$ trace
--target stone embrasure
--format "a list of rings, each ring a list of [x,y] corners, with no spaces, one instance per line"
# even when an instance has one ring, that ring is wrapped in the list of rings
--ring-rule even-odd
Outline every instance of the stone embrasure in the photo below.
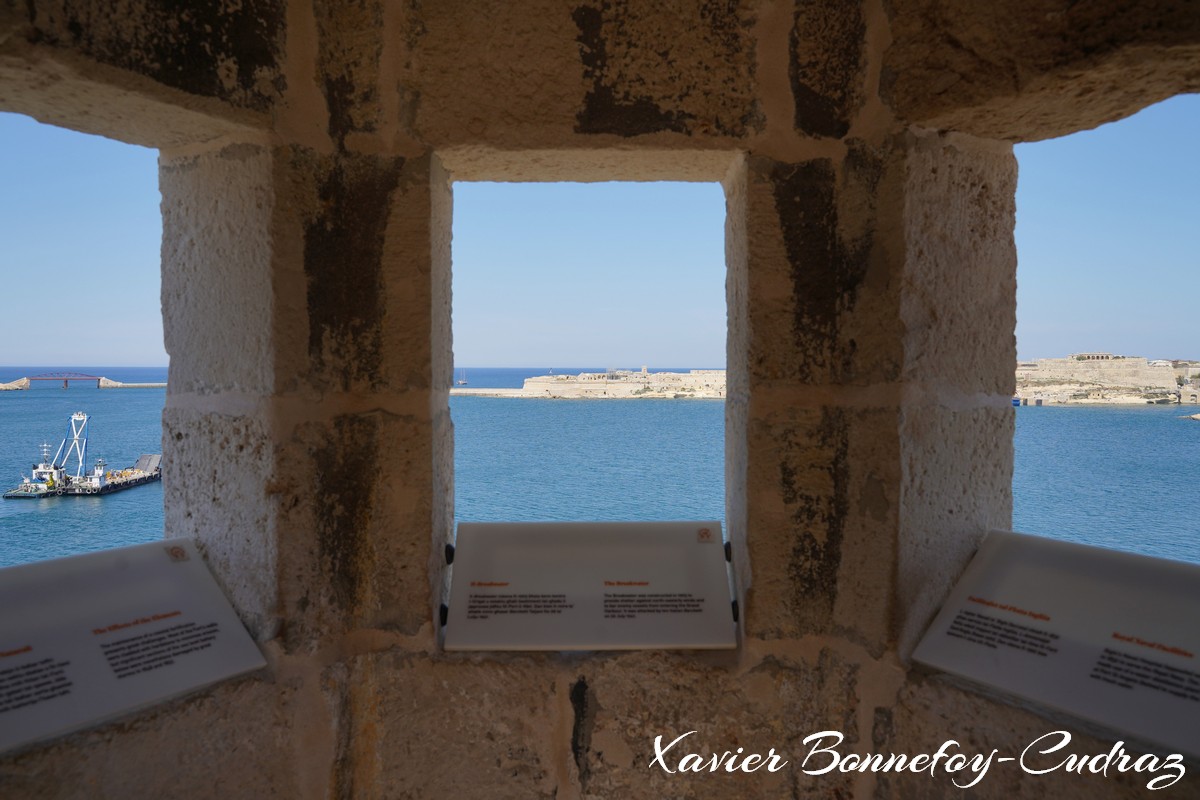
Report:
[[[1064,134],[1132,114],[1159,98],[1200,89],[1200,18],[1190,0],[1135,2],[868,0],[864,3],[602,0],[569,3],[317,1],[165,3],[152,0],[0,0],[0,110],[160,149],[163,332],[171,368],[164,419],[164,510],[167,535],[190,537],[270,663],[266,670],[0,759],[0,792],[6,800],[150,797],[293,798],[475,797],[504,798],[955,797],[963,792],[943,775],[803,774],[803,737],[826,728],[842,732],[852,752],[932,753],[948,739],[1014,754],[1058,722],[910,670],[910,651],[988,530],[1011,526],[1016,287],[1014,142]],[[726,522],[739,612],[740,644],[736,653],[447,654],[437,642],[455,532],[451,293],[452,182],[481,181],[721,181],[724,188],[728,372],[621,372],[532,378],[517,397],[724,397]],[[1095,800],[1144,794],[1144,775],[1022,774],[993,770],[971,797],[1049,796]],[[781,752],[789,764],[779,773],[676,775],[649,768],[654,739],[690,732],[697,751]],[[1071,753],[1105,753],[1111,745],[1078,734]],[[596,221],[594,237],[622,236]],[[649,284],[628,290],[658,302]]]

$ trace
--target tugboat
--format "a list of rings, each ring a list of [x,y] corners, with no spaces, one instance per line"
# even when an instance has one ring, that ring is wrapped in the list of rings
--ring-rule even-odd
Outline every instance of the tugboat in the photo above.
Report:
[[[98,459],[93,469],[85,471],[88,415],[77,411],[70,419],[68,432],[52,460],[49,455],[50,445],[43,442],[41,463],[33,465],[31,477],[23,477],[20,485],[2,495],[4,499],[36,499],[58,496],[103,495],[151,482],[161,480],[161,455],[141,455],[134,466],[120,471],[107,471],[104,459]],[[74,454],[77,461],[74,476],[67,472],[67,463]]]
[[[50,458],[50,445],[44,442],[41,446],[42,455],[41,461],[32,467],[32,478],[23,477],[21,485],[2,495],[5,499],[26,498],[33,499],[50,496],[61,495],[67,482],[65,470],[60,466],[56,466]]]

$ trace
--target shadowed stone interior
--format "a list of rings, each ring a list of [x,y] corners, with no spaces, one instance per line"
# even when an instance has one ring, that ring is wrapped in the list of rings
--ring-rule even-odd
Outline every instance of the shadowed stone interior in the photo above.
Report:
[[[837,728],[856,752],[933,752],[946,739],[1012,752],[1059,723],[913,670],[910,651],[987,529],[1011,526],[1013,364],[1015,360],[1014,142],[1055,136],[1121,118],[1174,93],[1200,90],[1200,16],[1189,1],[1071,3],[1067,0],[784,2],[607,0],[431,3],[374,0],[162,3],[145,0],[0,0],[0,109],[161,149],[163,311],[171,369],[164,428],[166,529],[193,538],[270,663],[264,672],[0,758],[0,793],[7,799],[174,797],[252,798],[959,797],[961,789],[915,774],[808,776],[798,769],[805,735]],[[452,181],[465,180],[721,180],[726,190],[728,282],[727,511],[743,634],[737,652],[450,655],[439,649],[437,611],[448,587],[443,550],[453,533],[453,433],[448,414]],[[692,731],[696,749],[778,749],[790,763],[780,771],[677,777],[649,768],[654,738]],[[1038,778],[1037,795],[1093,799],[1137,793],[1137,778],[1055,774]],[[1031,791],[1006,772],[976,786],[976,796],[1007,798]],[[1111,743],[1076,730],[1079,752],[1106,753]]]

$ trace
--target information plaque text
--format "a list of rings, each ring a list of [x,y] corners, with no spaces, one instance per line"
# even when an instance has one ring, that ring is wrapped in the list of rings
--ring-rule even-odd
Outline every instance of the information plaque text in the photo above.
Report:
[[[264,666],[265,662],[189,539],[167,539],[146,544],[0,569],[0,751],[66,733]]]
[[[1132,739],[1200,758],[1200,566],[1013,533],[991,533],[983,544],[913,655],[918,662],[1129,734]]]
[[[444,644],[447,650],[524,650],[717,649],[737,646],[729,579],[719,521],[695,522],[597,523],[459,523]]]

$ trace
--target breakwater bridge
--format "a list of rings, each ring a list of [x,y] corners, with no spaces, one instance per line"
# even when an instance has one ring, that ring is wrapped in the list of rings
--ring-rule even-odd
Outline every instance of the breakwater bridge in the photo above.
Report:
[[[101,389],[130,388],[161,388],[166,387],[167,383],[128,383],[112,380],[105,377],[86,374],[77,372],[59,371],[24,377],[8,383],[0,383],[0,390],[20,390],[29,389],[32,381],[48,381],[61,382],[64,389],[69,388],[70,381],[96,381],[96,387]]]

